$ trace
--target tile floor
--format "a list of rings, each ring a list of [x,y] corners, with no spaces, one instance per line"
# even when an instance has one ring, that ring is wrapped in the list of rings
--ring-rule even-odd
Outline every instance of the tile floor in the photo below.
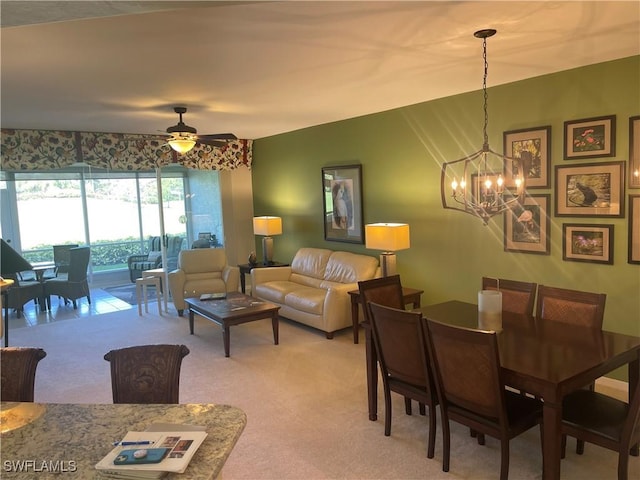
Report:
[[[137,306],[129,304],[111,295],[107,292],[99,288],[93,288],[91,291],[91,303],[90,305],[85,297],[77,301],[77,309],[74,309],[72,303],[65,305],[63,300],[56,297],[51,297],[51,311],[42,311],[37,307],[33,301],[25,305],[24,309],[24,313],[21,318],[17,318],[17,312],[9,310],[9,330],[16,328],[26,327],[61,320],[88,317],[96,315],[118,311],[133,309],[137,309]],[[4,308],[2,314],[4,317]]]

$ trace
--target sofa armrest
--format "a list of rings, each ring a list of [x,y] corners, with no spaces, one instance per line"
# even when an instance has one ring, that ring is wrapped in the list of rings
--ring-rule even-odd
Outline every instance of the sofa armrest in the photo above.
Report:
[[[226,286],[226,292],[237,292],[239,289],[239,281],[240,277],[239,268],[236,266],[232,266],[226,265],[223,269],[222,274],[222,278]]]
[[[177,310],[184,310],[186,305],[184,301],[184,286],[186,282],[186,275],[184,271],[180,269],[178,269],[168,273],[168,279],[169,287],[174,305]]]
[[[347,284],[335,284],[328,287],[324,305],[323,314],[327,322],[327,326],[331,329],[331,323],[335,322],[338,324],[346,319],[351,319],[351,298],[348,294],[349,291],[356,290],[358,289],[358,283],[349,283]]]
[[[252,285],[260,284],[272,281],[284,281],[288,280],[291,276],[291,267],[267,267],[263,268],[255,268],[251,270]]]

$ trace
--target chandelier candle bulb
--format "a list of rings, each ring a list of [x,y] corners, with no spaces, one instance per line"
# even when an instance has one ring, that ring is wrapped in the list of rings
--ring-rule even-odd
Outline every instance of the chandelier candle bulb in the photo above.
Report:
[[[502,292],[495,290],[482,290],[478,292],[478,328],[485,330],[502,331]]]

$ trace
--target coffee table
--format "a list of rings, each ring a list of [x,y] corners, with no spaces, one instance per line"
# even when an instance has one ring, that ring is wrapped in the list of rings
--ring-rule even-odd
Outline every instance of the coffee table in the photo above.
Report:
[[[202,300],[195,298],[189,298],[184,300],[189,308],[189,323],[190,333],[194,334],[194,314],[197,314],[217,324],[222,326],[225,357],[230,357],[230,327],[236,325],[267,318],[271,318],[275,346],[279,344],[279,325],[278,316],[279,306],[261,300],[241,293],[228,293],[226,299]]]

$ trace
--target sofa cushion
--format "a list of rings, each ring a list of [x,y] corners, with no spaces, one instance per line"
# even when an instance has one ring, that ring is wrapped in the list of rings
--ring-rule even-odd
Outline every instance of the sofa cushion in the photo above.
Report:
[[[303,247],[299,249],[291,263],[291,268],[293,273],[304,276],[312,277],[320,280],[324,278],[326,266],[333,251],[327,249],[323,249]]]
[[[363,280],[374,278],[378,265],[378,260],[374,257],[346,252],[340,251],[335,251],[328,260],[324,276],[324,280],[341,283],[354,283]]]
[[[324,304],[327,293],[328,292],[324,289],[309,287],[302,287],[304,288],[297,289],[287,294],[285,298],[285,305],[300,311],[318,315],[323,313]]]
[[[285,304],[285,297],[294,290],[306,288],[305,287],[297,283],[289,281],[280,281],[277,280],[262,284],[255,285],[255,295],[267,301],[275,302],[281,304]]]

